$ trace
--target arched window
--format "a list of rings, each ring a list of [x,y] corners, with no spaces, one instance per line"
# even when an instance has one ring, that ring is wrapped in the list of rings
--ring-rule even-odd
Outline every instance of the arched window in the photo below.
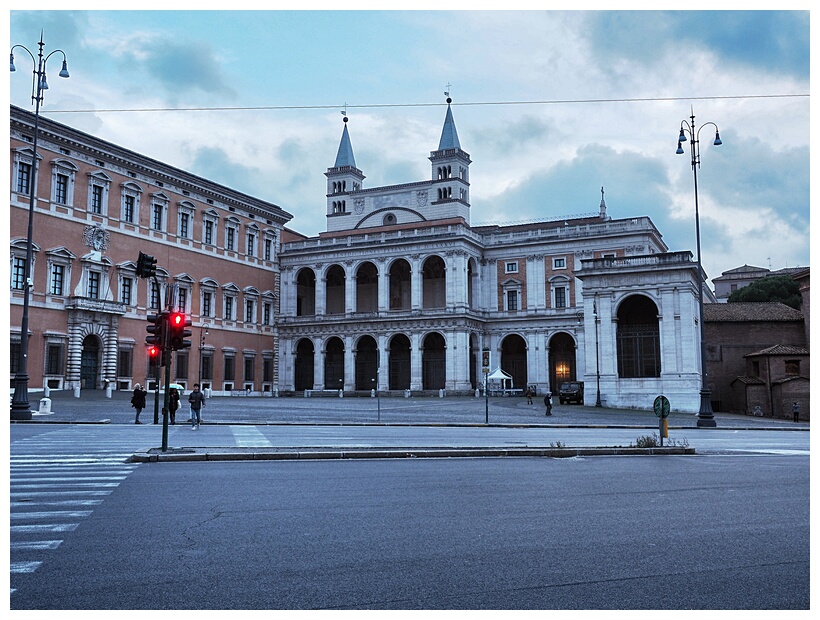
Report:
[[[620,378],[645,378],[659,377],[661,372],[660,341],[657,305],[650,299],[641,295],[633,295],[624,300],[618,310],[617,344],[618,370]]]

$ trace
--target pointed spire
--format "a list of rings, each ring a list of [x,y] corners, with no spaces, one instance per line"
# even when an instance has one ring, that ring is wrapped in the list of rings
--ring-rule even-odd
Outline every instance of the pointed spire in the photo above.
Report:
[[[453,100],[448,96],[446,100],[448,105],[447,111],[438,149],[438,150],[453,149],[455,148],[460,149],[460,145],[457,132],[450,105]],[[446,92],[445,94],[450,94]]]
[[[599,208],[599,217],[604,218],[606,218],[606,209],[607,209],[604,197],[604,188],[602,185],[601,191],[602,197],[601,202]]]
[[[349,166],[355,168],[356,165],[351,143],[347,127],[348,118],[345,116],[343,120],[345,124],[334,167],[338,167]]]

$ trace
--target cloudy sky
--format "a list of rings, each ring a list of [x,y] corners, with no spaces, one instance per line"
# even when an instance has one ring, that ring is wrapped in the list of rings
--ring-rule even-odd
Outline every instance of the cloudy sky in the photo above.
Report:
[[[689,155],[675,155],[681,122],[695,113],[702,147],[698,179],[704,267],[710,277],[743,264],[775,268],[809,265],[810,23],[809,11],[531,11],[333,10],[306,11],[67,10],[10,11],[10,42],[35,50],[42,29],[47,51],[62,49],[67,54],[71,79],[58,79],[60,54],[49,59],[49,88],[42,111],[45,116],[278,205],[293,215],[289,227],[310,236],[325,230],[325,170],[333,165],[343,126],[341,111],[346,108],[357,166],[366,174],[365,188],[430,179],[429,152],[436,149],[446,109],[444,90],[450,90],[461,147],[471,155],[472,224],[545,220],[597,212],[603,186],[610,217],[651,216],[671,250],[695,250],[694,185]],[[10,102],[30,110],[30,60],[20,51],[10,81]],[[713,147],[714,126],[718,124],[723,146]],[[442,6],[421,1],[413,7]]]

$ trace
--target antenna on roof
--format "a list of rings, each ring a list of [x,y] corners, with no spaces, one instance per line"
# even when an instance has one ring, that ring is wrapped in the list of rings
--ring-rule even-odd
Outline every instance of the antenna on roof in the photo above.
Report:
[[[346,123],[348,122],[347,114],[346,110],[347,106],[347,103],[345,102],[343,111],[342,109],[341,112],[342,116],[343,114],[343,122]]]
[[[448,104],[452,102],[451,98],[450,97],[451,84],[449,82],[446,86],[447,91],[446,89],[444,93],[447,98],[446,102],[448,103]]]

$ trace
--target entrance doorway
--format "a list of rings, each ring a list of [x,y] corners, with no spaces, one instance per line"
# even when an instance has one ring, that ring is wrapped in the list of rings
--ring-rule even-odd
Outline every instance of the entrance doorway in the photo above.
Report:
[[[81,385],[82,389],[97,389],[99,381],[100,353],[101,343],[98,337],[93,335],[89,335],[83,340],[81,358]]]

